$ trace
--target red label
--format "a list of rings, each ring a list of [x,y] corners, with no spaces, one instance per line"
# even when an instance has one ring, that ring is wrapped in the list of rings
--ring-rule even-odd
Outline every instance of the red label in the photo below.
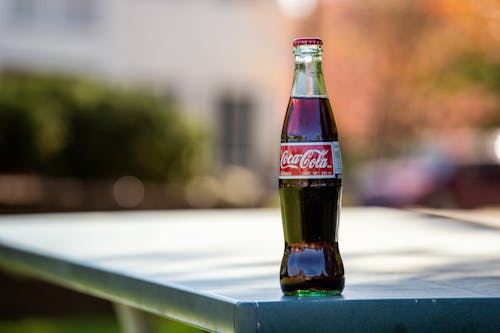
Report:
[[[280,157],[280,174],[279,178],[284,179],[311,178],[340,178],[341,172],[340,149],[337,141],[333,142],[327,142],[287,143],[282,143]]]

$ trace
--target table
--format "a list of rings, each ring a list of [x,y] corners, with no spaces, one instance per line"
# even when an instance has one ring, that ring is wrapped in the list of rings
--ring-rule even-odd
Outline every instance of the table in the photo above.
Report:
[[[335,331],[350,332],[463,331],[500,332],[500,233],[498,229],[467,223],[459,220],[408,211],[379,208],[345,208],[342,212],[339,241],[346,272],[346,288],[342,296],[303,298],[282,296],[279,286],[278,272],[283,249],[281,220],[278,209],[164,211],[20,215],[0,216],[0,267],[36,277],[114,302],[131,332],[139,329],[140,310],[158,314],[212,331],[223,332],[314,332]]]

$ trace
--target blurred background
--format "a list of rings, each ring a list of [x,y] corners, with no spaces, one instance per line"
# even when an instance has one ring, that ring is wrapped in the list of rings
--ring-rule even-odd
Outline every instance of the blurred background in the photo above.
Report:
[[[344,167],[344,204],[453,209],[495,209],[500,206],[500,2],[493,0],[393,0],[183,0],[0,0],[0,213],[142,209],[278,207],[277,186],[279,136],[292,78],[292,38],[299,36],[318,36],[324,40],[324,65],[327,87],[340,133]],[[113,332],[118,330],[107,304],[39,282],[1,275],[0,328],[2,332],[32,331],[37,332],[94,331]],[[53,294],[54,305],[28,298],[30,294]],[[182,329],[174,324],[162,322],[162,330]],[[24,301],[18,297],[21,288],[26,294]],[[81,321],[74,316],[98,319]]]

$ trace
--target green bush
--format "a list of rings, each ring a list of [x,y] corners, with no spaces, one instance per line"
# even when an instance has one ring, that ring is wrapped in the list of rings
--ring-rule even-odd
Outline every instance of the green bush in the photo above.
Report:
[[[83,79],[40,75],[3,74],[0,78],[0,173],[35,173],[53,176],[65,176],[83,178],[111,178],[123,175],[132,175],[144,180],[163,181],[187,179],[195,172],[202,140],[199,129],[182,117],[177,106],[167,99],[136,89],[117,88]]]

